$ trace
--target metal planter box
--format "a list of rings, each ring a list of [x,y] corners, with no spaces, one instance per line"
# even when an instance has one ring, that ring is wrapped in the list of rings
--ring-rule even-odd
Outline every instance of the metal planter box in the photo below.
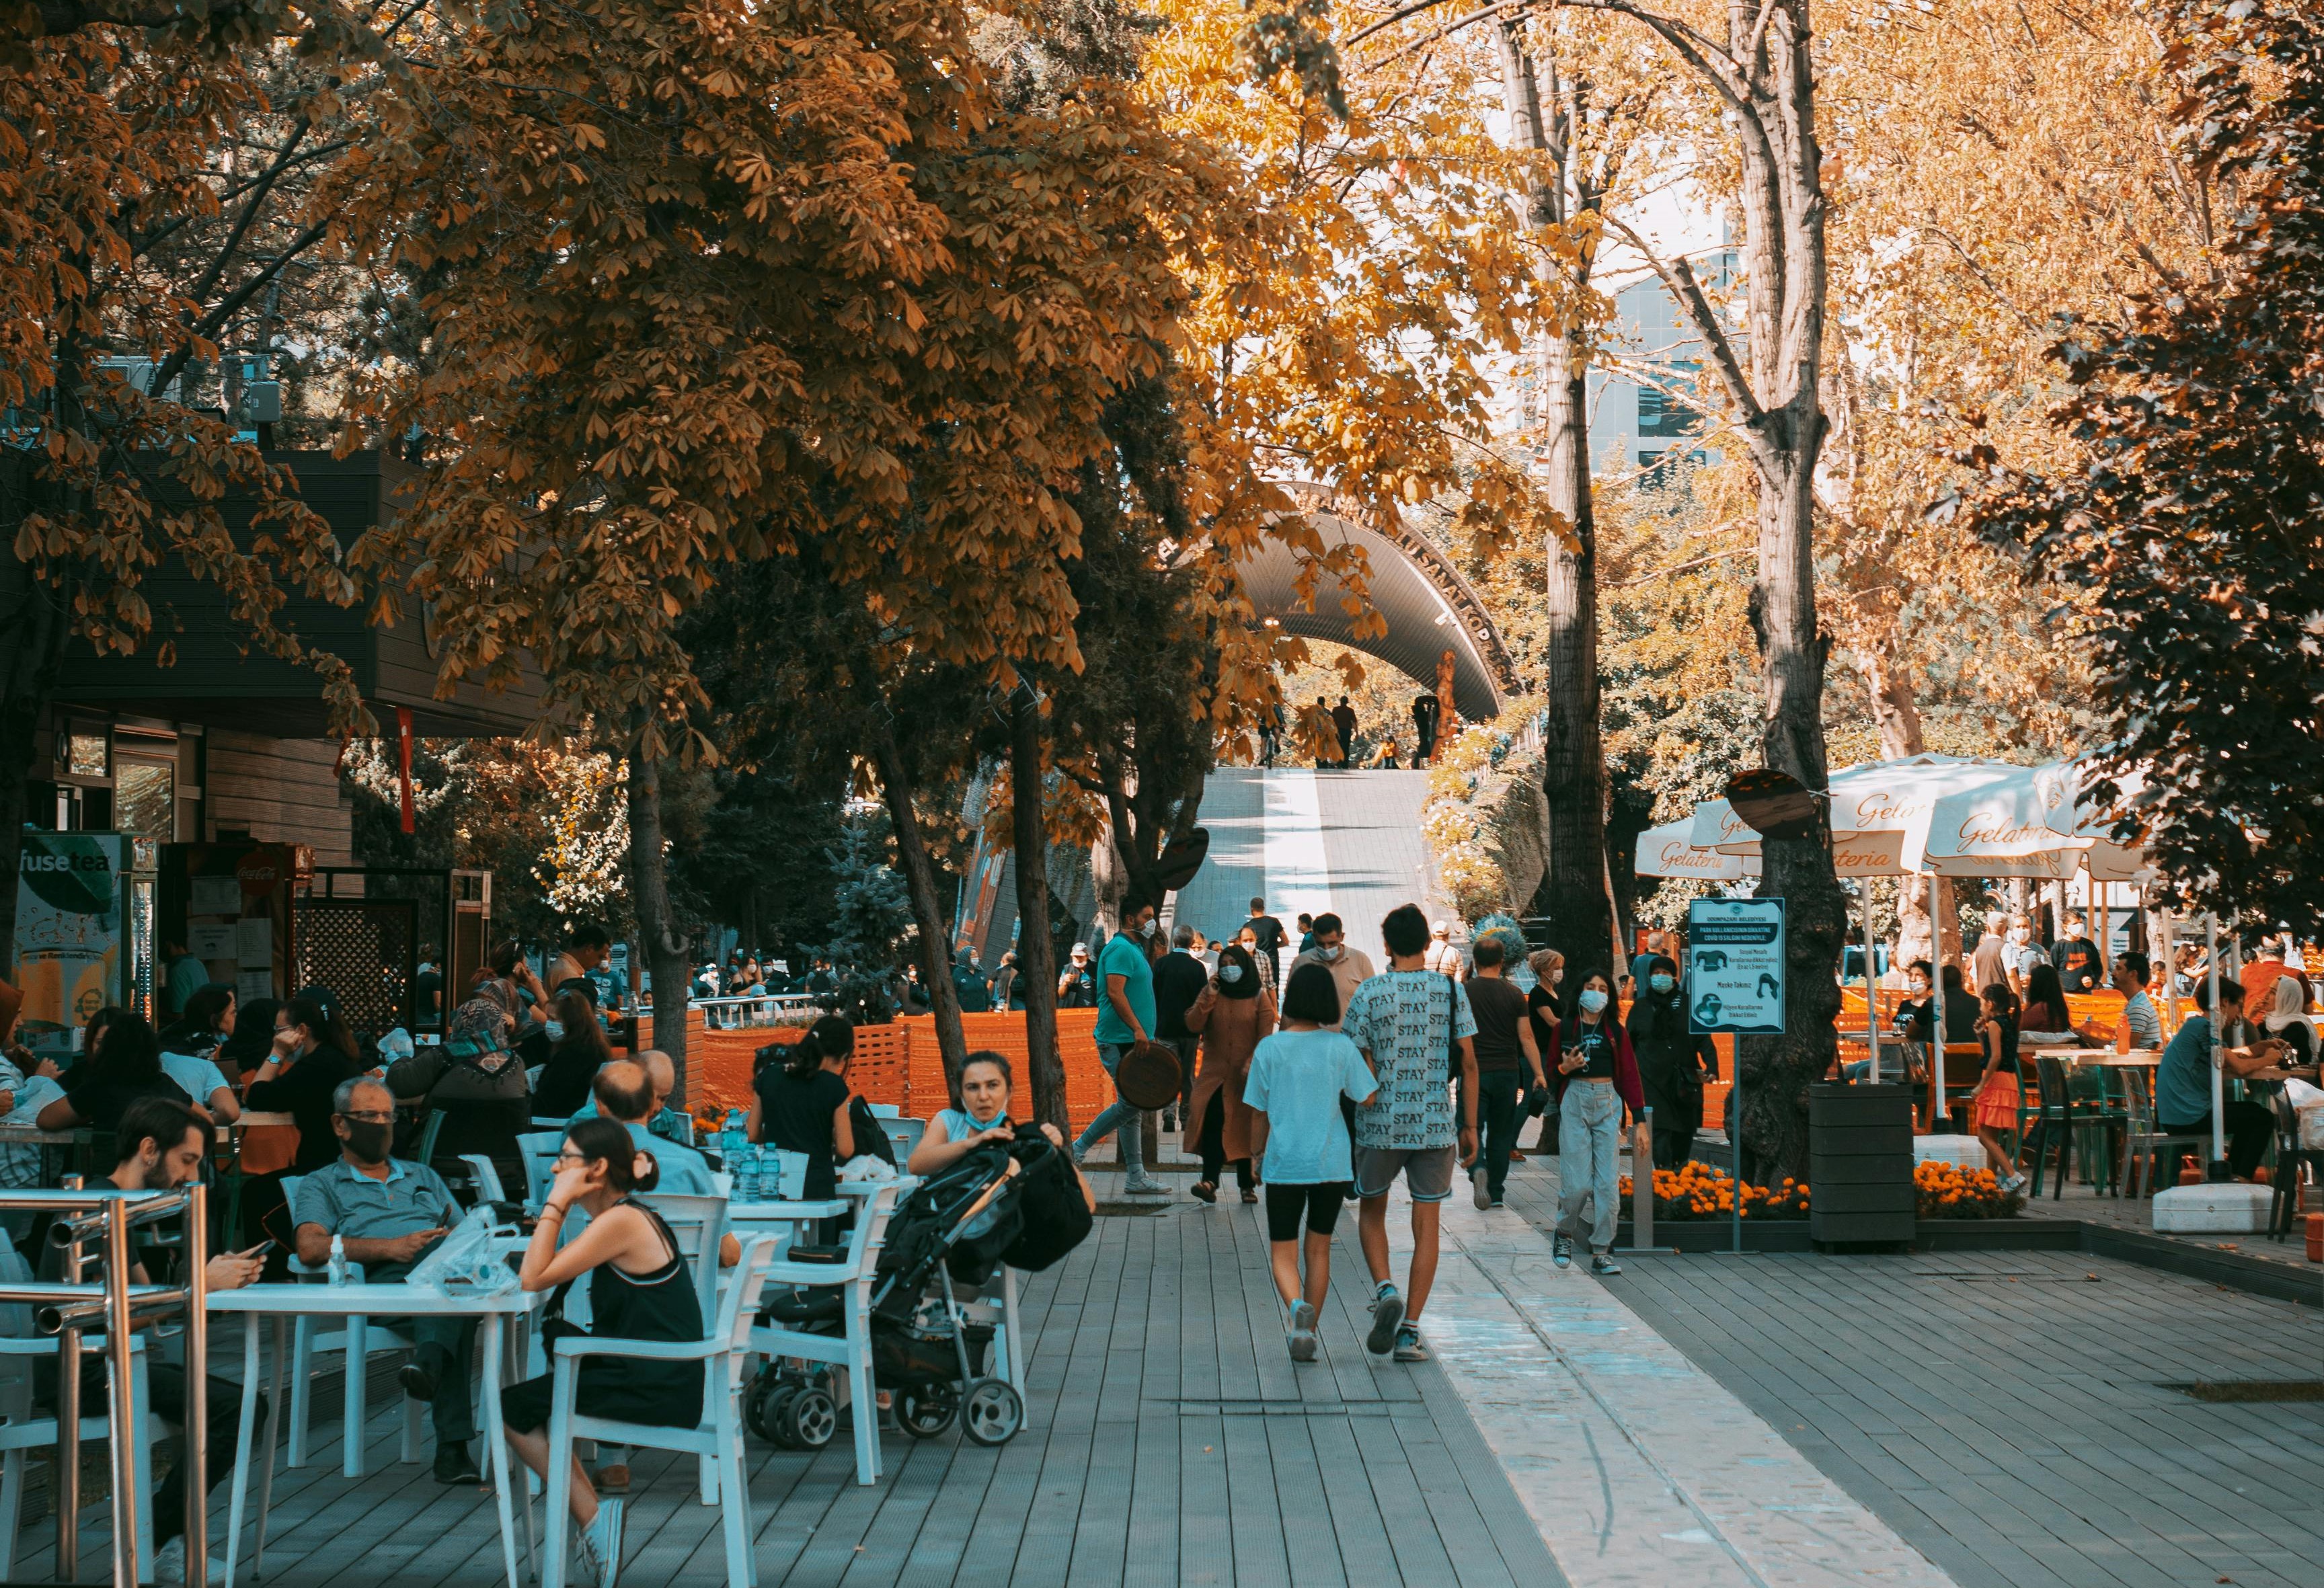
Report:
[[[1916,1194],[1914,1178],[1912,1091],[1906,1086],[1821,1083],[1810,1087],[1810,1239],[1818,1245],[1906,1244],[1915,1236]]]

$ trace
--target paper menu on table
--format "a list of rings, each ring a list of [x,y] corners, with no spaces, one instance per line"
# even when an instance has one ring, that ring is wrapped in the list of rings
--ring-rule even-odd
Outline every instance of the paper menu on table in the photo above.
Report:
[[[243,968],[265,968],[271,973],[272,959],[272,920],[263,917],[239,919],[235,924],[235,957]]]
[[[235,877],[198,876],[189,879],[189,913],[197,915],[212,914],[238,915],[242,909],[242,895],[238,880]]]
[[[194,957],[203,961],[236,961],[238,958],[235,923],[192,923],[188,927],[188,948]]]

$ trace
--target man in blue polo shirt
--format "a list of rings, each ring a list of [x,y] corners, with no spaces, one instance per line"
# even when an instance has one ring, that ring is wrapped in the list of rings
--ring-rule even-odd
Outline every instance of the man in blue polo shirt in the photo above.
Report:
[[[693,1147],[649,1128],[660,1105],[645,1063],[620,1059],[601,1067],[591,1087],[596,1114],[623,1124],[641,1147],[651,1153],[659,1168],[657,1192],[691,1196],[719,1196],[707,1160]],[[641,1058],[669,1060],[656,1051],[650,1051]]]
[[[2207,1013],[2188,1018],[2173,1036],[2158,1064],[2154,1101],[2156,1124],[2166,1134],[2208,1137],[2211,1134],[2211,1051],[2214,1034],[2209,1012],[2209,979],[2196,983],[2194,1000]],[[2264,1155],[2274,1128],[2273,1114],[2266,1105],[2246,1100],[2225,1102],[2223,1118],[2229,1169],[2235,1179],[2248,1180]],[[2277,1065],[2289,1045],[2278,1039],[2264,1038],[2246,1047],[2223,1047],[2219,1054],[2223,1076],[2245,1079]],[[2245,990],[2236,981],[2223,978],[2218,985],[2221,1014],[2227,1035],[2240,1035]]]
[[[1157,932],[1156,905],[1150,901],[1133,898],[1124,904],[1120,930],[1107,941],[1098,958],[1096,978],[1100,991],[1095,1035],[1102,1064],[1111,1078],[1131,1049],[1150,1040],[1156,1026],[1156,1006],[1148,945]],[[1116,1100],[1097,1116],[1072,1146],[1073,1157],[1079,1163],[1091,1144],[1117,1131],[1127,1192],[1133,1195],[1160,1195],[1165,1188],[1147,1176],[1142,1155],[1142,1111],[1117,1095]]]
[[[391,1158],[395,1101],[384,1084],[368,1075],[344,1080],[334,1093],[332,1124],[342,1148],[341,1158],[303,1177],[293,1206],[294,1240],[300,1261],[318,1269],[328,1262],[332,1236],[339,1236],[347,1261],[363,1265],[366,1283],[401,1282],[414,1265],[463,1216],[447,1186],[431,1167]],[[437,1444],[434,1473],[439,1482],[460,1485],[482,1481],[467,1446],[477,1434],[468,1373],[476,1326],[474,1318],[427,1317],[407,1319],[406,1326],[417,1343],[413,1359],[399,1372],[405,1394],[429,1403]]]

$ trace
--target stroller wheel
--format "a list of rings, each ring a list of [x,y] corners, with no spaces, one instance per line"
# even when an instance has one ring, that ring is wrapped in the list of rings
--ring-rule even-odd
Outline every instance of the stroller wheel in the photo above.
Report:
[[[972,1441],[988,1446],[1002,1445],[1014,1437],[1023,1425],[1023,1406],[1018,1392],[1004,1379],[984,1378],[974,1381],[969,1388],[960,1412],[963,1428]]]
[[[823,1450],[830,1442],[837,1427],[836,1406],[831,1395],[820,1387],[807,1386],[788,1399],[778,1414],[779,1441],[793,1448],[813,1452]]]
[[[788,1447],[783,1413],[788,1402],[800,1391],[801,1385],[781,1380],[770,1371],[754,1382],[746,1400],[744,1409],[746,1425],[753,1432],[772,1443]]]
[[[959,1409],[959,1397],[954,1386],[941,1381],[929,1384],[899,1388],[895,1393],[894,1407],[899,1425],[908,1435],[923,1439],[937,1437],[951,1426]]]

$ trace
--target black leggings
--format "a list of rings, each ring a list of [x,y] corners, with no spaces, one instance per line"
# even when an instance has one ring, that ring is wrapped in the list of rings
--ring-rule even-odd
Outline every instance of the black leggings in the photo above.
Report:
[[[1198,1149],[1202,1161],[1202,1180],[1213,1185],[1218,1184],[1227,1162],[1223,1147],[1224,1112],[1225,1108],[1224,1089],[1223,1085],[1210,1095],[1199,1132]],[[1253,1182],[1251,1160],[1246,1157],[1233,1160],[1239,1185],[1248,1190]]]
[[[1303,1212],[1308,1232],[1328,1235],[1333,1233],[1342,1204],[1351,1189],[1346,1181],[1284,1186],[1268,1182],[1264,1190],[1269,1241],[1278,1243],[1298,1240]]]

